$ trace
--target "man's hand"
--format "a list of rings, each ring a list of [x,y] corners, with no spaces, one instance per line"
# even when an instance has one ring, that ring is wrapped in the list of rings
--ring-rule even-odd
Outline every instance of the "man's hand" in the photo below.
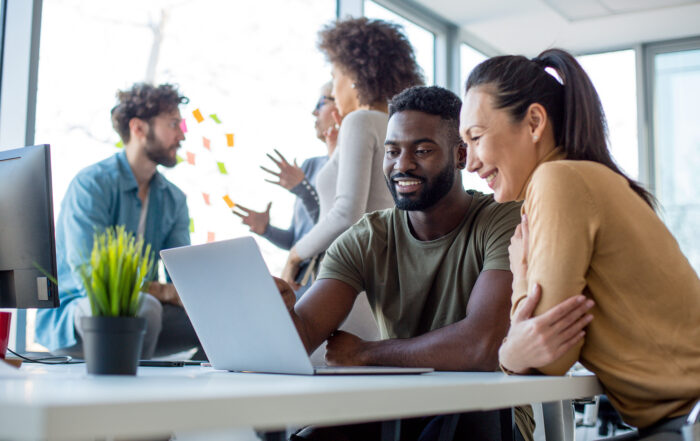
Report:
[[[183,305],[175,288],[173,284],[170,283],[164,284],[157,282],[150,282],[148,286],[147,292],[152,295],[162,303],[170,303],[182,307]]]
[[[263,212],[258,212],[237,204],[231,211],[242,219],[242,223],[249,226],[251,232],[260,235],[264,234],[269,224],[271,203],[269,202],[265,211]]]
[[[532,315],[541,297],[541,289],[539,285],[535,285],[532,293],[523,300],[516,311],[511,322],[511,326],[506,339],[499,349],[499,360],[502,366],[510,371],[523,374],[529,372],[531,368],[538,368],[543,367],[555,361],[578,343],[585,335],[584,329],[594,317],[586,312],[595,305],[593,301],[582,295],[571,297],[543,314],[532,319]]]
[[[296,158],[292,166],[278,150],[274,149],[279,158],[276,158],[269,154],[266,155],[279,167],[279,172],[273,171],[262,166],[259,167],[266,172],[277,177],[277,181],[266,179],[264,180],[273,184],[279,185],[288,190],[290,190],[303,181],[305,175],[302,169],[297,165]]]
[[[510,246],[508,248],[509,254],[510,268],[513,275],[514,283],[515,284],[517,280],[522,280],[526,278],[528,265],[527,260],[529,248],[529,232],[527,215],[523,214],[521,222],[516,228],[510,242]]]
[[[301,289],[301,285],[296,282],[295,280],[298,273],[301,260],[293,247],[290,251],[287,261],[282,271],[281,278],[291,286],[295,290]]]
[[[325,358],[328,365],[345,366],[362,366],[368,364],[365,355],[365,351],[371,343],[361,339],[355,335],[344,331],[336,331],[328,338],[326,348],[327,350]]]
[[[294,292],[287,282],[279,278],[272,276],[278,289],[289,312],[293,311],[296,301],[296,297]]]

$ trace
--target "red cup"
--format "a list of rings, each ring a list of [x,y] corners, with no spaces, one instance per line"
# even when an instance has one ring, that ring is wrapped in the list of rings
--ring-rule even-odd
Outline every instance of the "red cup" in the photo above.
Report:
[[[4,359],[8,343],[10,331],[10,325],[11,321],[12,313],[8,312],[0,312],[0,358]]]

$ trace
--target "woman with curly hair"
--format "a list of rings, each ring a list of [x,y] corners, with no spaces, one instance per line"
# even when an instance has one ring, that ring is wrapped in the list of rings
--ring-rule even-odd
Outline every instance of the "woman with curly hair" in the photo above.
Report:
[[[319,33],[319,47],[332,65],[333,87],[338,122],[342,119],[337,148],[330,159],[318,173],[316,182],[320,201],[320,218],[314,228],[291,249],[281,277],[296,289],[300,287],[295,281],[300,263],[325,251],[334,240],[365,213],[393,206],[393,200],[387,188],[382,169],[385,136],[388,119],[388,99],[406,88],[424,83],[410,43],[397,25],[364,17],[337,21],[326,26]]]

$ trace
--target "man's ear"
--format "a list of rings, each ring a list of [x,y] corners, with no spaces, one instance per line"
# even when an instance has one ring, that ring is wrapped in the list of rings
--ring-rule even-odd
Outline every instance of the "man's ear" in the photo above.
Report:
[[[466,169],[467,159],[467,153],[466,144],[460,140],[458,145],[456,149],[456,160],[457,168],[462,169]]]
[[[147,136],[150,128],[147,122],[139,118],[134,117],[129,120],[129,127],[130,131],[131,139],[136,139],[138,140],[145,139]]]
[[[539,103],[533,103],[528,108],[526,116],[530,134],[534,143],[541,139],[548,121],[548,117],[546,109]]]

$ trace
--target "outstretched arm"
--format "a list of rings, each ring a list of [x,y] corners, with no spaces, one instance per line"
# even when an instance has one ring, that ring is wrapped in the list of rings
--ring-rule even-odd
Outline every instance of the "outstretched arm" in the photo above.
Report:
[[[508,329],[511,288],[511,272],[502,270],[487,270],[482,272],[472,290],[467,307],[466,316],[463,320],[417,337],[406,339],[395,339],[372,342],[364,341],[351,334],[337,331],[328,341],[326,358],[329,364],[350,365],[379,365],[433,367],[438,370],[464,370],[491,371],[498,368],[498,349]]]
[[[349,285],[341,281],[333,279],[318,279],[299,301],[295,303],[294,293],[290,286],[282,279],[275,278],[276,283],[309,355],[328,338],[343,322],[351,310],[358,292]]]

